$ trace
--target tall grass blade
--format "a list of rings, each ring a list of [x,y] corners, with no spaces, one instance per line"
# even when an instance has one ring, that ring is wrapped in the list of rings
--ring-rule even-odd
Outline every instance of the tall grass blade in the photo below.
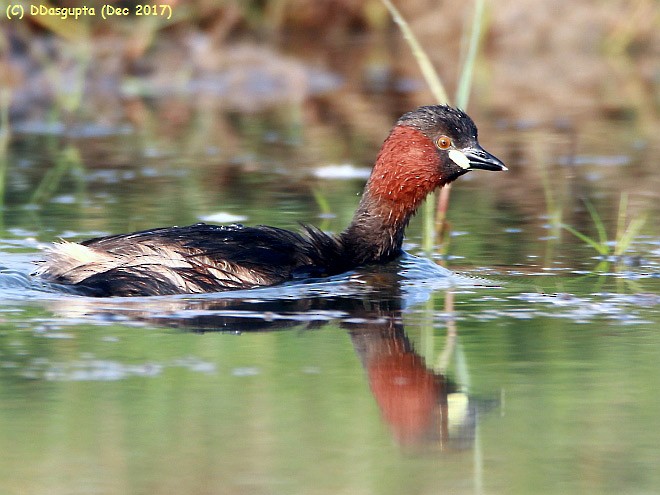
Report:
[[[643,215],[637,218],[633,219],[627,227],[625,225],[627,216],[628,204],[628,194],[624,191],[621,195],[620,199],[615,240],[616,243],[614,253],[617,257],[623,255],[630,247],[634,239],[640,232],[647,220],[647,215]]]
[[[417,61],[423,76],[438,103],[445,104],[449,104],[449,99],[444,87],[428,56],[420,44],[406,21],[390,0],[381,0],[392,16],[394,20],[399,27],[414,56]]]
[[[623,255],[629,248],[633,240],[637,237],[647,220],[647,216],[645,215],[631,221],[624,233],[619,237],[617,239],[614,253],[617,257]]]
[[[4,203],[6,183],[6,179],[8,167],[8,150],[11,133],[9,117],[9,109],[11,101],[11,92],[7,87],[0,89],[0,209],[4,208]],[[3,220],[0,217],[0,222]]]
[[[432,253],[435,242],[435,235],[436,231],[435,227],[437,220],[436,216],[435,203],[433,200],[436,196],[436,194],[431,194],[423,204],[422,217],[423,224],[422,227],[422,250],[428,254]]]
[[[482,21],[484,13],[485,0],[476,0],[474,13],[471,26],[468,48],[465,60],[460,74],[455,101],[456,105],[461,108],[466,108],[468,103],[472,84],[474,67],[478,51],[481,34]]]
[[[55,165],[48,170],[33,193],[29,203],[34,204],[42,204],[49,200],[53,195],[66,175],[70,174],[80,190],[84,187],[84,168],[79,150],[70,144],[60,152],[55,160]]]
[[[585,198],[583,201],[589,213],[592,220],[597,231],[600,243],[604,245],[608,243],[608,238],[605,226],[600,216],[595,208],[592,203]]]
[[[609,255],[609,247],[604,243],[600,243],[585,235],[569,225],[561,223],[561,227],[563,228],[572,234],[576,237],[592,247],[600,254],[604,256]]]
[[[615,239],[617,241],[624,235],[625,223],[627,215],[628,197],[627,192],[622,192],[620,198],[619,206]]]
[[[327,198],[322,191],[318,188],[313,188],[312,193],[315,201],[317,205],[320,210],[321,214],[326,215],[331,213],[332,211],[330,204]]]
[[[11,132],[9,115],[9,111],[11,102],[11,91],[7,88],[0,88],[0,154],[6,154]]]

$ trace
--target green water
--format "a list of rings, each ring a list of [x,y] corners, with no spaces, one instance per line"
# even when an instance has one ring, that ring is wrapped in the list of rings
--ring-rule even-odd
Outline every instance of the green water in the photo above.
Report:
[[[314,140],[291,141],[286,126],[269,115],[236,125],[235,143],[210,149],[204,140],[191,146],[186,135],[160,141],[127,135],[83,139],[15,134],[7,155],[5,203],[0,254],[5,273],[0,310],[0,494],[217,494],[654,493],[660,490],[660,430],[657,364],[660,360],[660,235],[655,221],[648,221],[625,255],[604,265],[589,246],[549,224],[553,214],[591,236],[598,234],[578,197],[587,196],[599,211],[612,239],[616,226],[620,192],[632,190],[630,215],[657,216],[657,174],[648,162],[636,157],[626,137],[615,143],[610,138],[622,124],[608,124],[588,135],[582,155],[587,163],[566,170],[560,152],[532,162],[515,157],[539,146],[538,134],[479,124],[484,145],[511,165],[509,174],[475,174],[460,180],[453,189],[449,254],[436,252],[429,257],[474,278],[450,285],[421,262],[363,271],[332,283],[223,297],[94,300],[39,289],[25,279],[45,242],[166,225],[192,223],[219,212],[243,216],[246,224],[266,223],[294,229],[300,220],[337,232],[349,221],[364,179],[322,179],[314,176],[315,167],[344,161],[366,168],[378,145],[360,137],[319,148],[304,148]],[[637,176],[592,156],[595,149],[629,156]],[[408,251],[421,256],[421,219],[415,218],[408,232]],[[305,131],[317,137],[324,131],[311,127]]]
[[[487,289],[487,293],[456,294],[454,319],[443,317],[444,291],[434,292],[432,304],[416,305],[401,313],[360,314],[368,323],[301,325],[277,332],[232,334],[215,332],[196,333],[141,324],[62,322],[38,305],[25,304],[4,313],[0,339],[3,366],[0,411],[2,493],[393,493],[482,492],[519,493],[625,493],[652,491],[660,482],[657,471],[659,435],[656,367],[660,354],[656,308],[627,307],[623,309],[641,320],[626,325],[604,310],[574,323],[585,303],[531,306],[506,289]],[[387,424],[388,408],[379,408],[370,387],[374,379],[367,374],[356,351],[359,341],[375,355],[397,356],[387,329],[400,324],[418,353],[423,349],[427,364],[437,361],[447,346],[447,322],[454,321],[458,335],[447,373],[450,379],[468,382],[460,384],[472,405],[475,424],[441,434],[442,420],[436,416],[422,433],[405,434],[406,426]],[[399,378],[400,396],[395,392],[384,401],[408,400],[406,378]]]

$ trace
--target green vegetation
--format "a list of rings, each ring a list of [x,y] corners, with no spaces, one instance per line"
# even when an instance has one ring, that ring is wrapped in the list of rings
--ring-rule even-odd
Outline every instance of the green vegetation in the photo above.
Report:
[[[618,214],[617,227],[613,243],[610,241],[604,223],[594,206],[590,201],[584,199],[584,203],[592,220],[597,233],[597,238],[590,237],[567,224],[561,223],[561,227],[569,232],[590,246],[602,256],[606,257],[611,255],[618,257],[624,255],[629,249],[633,240],[638,236],[646,222],[647,217],[644,215],[634,218],[626,226],[628,201],[628,194],[622,193],[620,199]]]
[[[0,88],[0,211],[4,208],[6,180],[8,165],[7,152],[11,134],[9,118],[10,90],[6,88]],[[0,225],[1,221],[2,216],[0,214]]]
[[[658,314],[653,308],[617,303],[622,313],[647,322],[621,326],[607,297],[578,292],[571,298],[532,302],[519,298],[518,291],[505,288],[460,295],[453,309],[460,343],[450,377],[457,378],[464,361],[470,361],[470,399],[477,408],[478,438],[465,437],[464,450],[434,450],[410,453],[395,443],[370,390],[370,382],[346,330],[333,323],[305,331],[302,326],[279,332],[232,334],[210,332],[203,334],[112,322],[122,316],[119,306],[142,315],[145,303],[109,302],[110,318],[91,318],[88,313],[98,310],[101,302],[69,297],[51,301],[52,309],[35,300],[20,306],[21,311],[7,311],[0,325],[0,347],[3,351],[0,378],[0,490],[3,494],[95,492],[104,493],[216,493],[281,491],[294,494],[372,493],[386,495],[402,494],[473,493],[471,484],[482,480],[485,493],[530,494],[554,494],[559,483],[567,493],[604,494],[653,491],[660,479],[657,467],[657,446],[660,441],[655,372],[660,354],[660,335],[656,330]],[[434,306],[416,305],[404,313],[403,322],[415,348],[422,351],[426,321],[434,321],[434,339],[445,343],[444,303],[438,296]],[[172,308],[161,308],[155,302],[148,308],[164,322]],[[438,369],[447,372],[447,362],[438,361]],[[475,457],[479,447],[484,454],[481,464]],[[584,320],[579,326],[568,324],[577,317]],[[193,312],[199,300],[186,303]]]
[[[410,47],[413,55],[417,62],[424,78],[426,82],[439,104],[449,104],[450,102],[443,84],[428,55],[419,42],[407,22],[390,0],[381,0],[391,14],[394,20],[401,30],[404,38]],[[468,79],[467,84],[470,84]]]
[[[83,192],[85,187],[84,172],[84,166],[78,148],[73,145],[69,145],[57,151],[54,161],[54,166],[48,170],[34,191],[31,197],[30,203],[35,204],[42,204],[51,199],[60,186],[64,178],[68,176],[74,181],[78,193]]]

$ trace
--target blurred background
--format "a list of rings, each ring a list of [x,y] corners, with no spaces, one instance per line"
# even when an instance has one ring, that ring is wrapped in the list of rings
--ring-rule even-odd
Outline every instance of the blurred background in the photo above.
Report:
[[[33,16],[1,21],[0,60],[5,147],[10,135],[28,149],[45,149],[36,137],[54,136],[68,143],[85,143],[68,150],[87,168],[103,164],[122,168],[156,159],[162,168],[163,158],[176,153],[178,166],[207,170],[198,186],[230,182],[232,173],[263,167],[261,156],[275,169],[285,167],[288,173],[310,166],[348,162],[368,168],[393,121],[402,113],[419,105],[434,103],[411,52],[380,0],[266,0],[262,1],[172,1],[159,4],[162,15],[136,16],[136,2],[113,2],[113,7],[129,9],[130,16],[102,19],[98,8],[95,16]],[[543,179],[596,166],[597,178],[645,197],[657,191],[658,111],[660,104],[660,14],[655,0],[569,1],[518,0],[491,2],[486,7],[469,111],[480,127],[483,144],[510,165],[511,173],[492,184],[523,209],[548,209]],[[472,16],[473,3],[436,0],[415,0],[397,3],[453,98],[466,47]],[[21,195],[41,204],[61,189],[59,185],[39,183],[39,177],[26,177],[21,192],[8,185],[4,196]],[[163,214],[163,222],[182,221],[206,212],[169,212]],[[77,7],[76,1],[44,3],[48,7]],[[218,197],[217,191],[202,190],[198,195]],[[562,186],[554,184],[560,203]],[[192,206],[210,211],[211,204]],[[194,202],[193,193],[183,195]]]
[[[346,102],[364,105],[347,112],[357,119],[362,111],[381,116],[384,98],[400,97],[399,111],[431,101],[420,79],[418,67],[380,0],[266,0],[258,1],[162,1],[159,8],[170,7],[160,15],[135,16],[137,2],[109,2],[117,8],[129,8],[130,15],[101,19],[99,5],[95,16],[67,17],[26,15],[23,20],[3,21],[2,60],[2,84],[13,92],[12,114],[17,117],[38,111],[35,107],[58,104],[73,113],[74,97],[86,99],[87,115],[98,113],[109,122],[120,120],[122,106],[136,96],[196,96],[196,100],[229,110],[254,111],[285,102],[334,103],[333,107],[350,107]],[[474,81],[475,107],[494,114],[535,121],[547,118],[651,118],[658,105],[658,7],[654,0],[568,1],[515,0],[489,3],[484,23],[480,62]],[[414,0],[397,3],[451,92],[457,79],[465,38],[473,7],[471,2],[456,3],[439,0]],[[76,1],[44,3],[48,7],[77,7]]]

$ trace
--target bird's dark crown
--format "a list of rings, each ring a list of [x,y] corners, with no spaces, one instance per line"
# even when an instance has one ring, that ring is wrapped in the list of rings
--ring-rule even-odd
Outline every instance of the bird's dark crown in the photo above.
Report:
[[[446,134],[458,141],[477,141],[477,130],[476,126],[470,117],[462,110],[445,105],[435,105],[431,106],[423,106],[400,117],[396,124],[410,127],[420,131],[433,140],[440,134]]]

